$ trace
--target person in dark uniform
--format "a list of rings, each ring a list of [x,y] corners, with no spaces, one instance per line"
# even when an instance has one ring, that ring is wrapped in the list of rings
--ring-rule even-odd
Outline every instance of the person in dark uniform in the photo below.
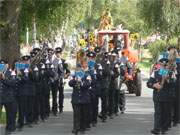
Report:
[[[177,68],[176,67],[177,72],[176,77],[177,78],[176,82],[175,95],[174,106],[173,121],[173,125],[176,126],[177,126],[178,123],[180,123],[180,54],[178,51],[178,56],[176,60]]]
[[[73,121],[74,119],[73,126],[73,133],[77,134],[80,131],[84,133],[85,129],[86,130],[88,122],[87,109],[88,106],[87,105],[90,101],[90,97],[89,92],[88,92],[91,85],[90,79],[91,80],[90,76],[88,75],[79,67],[79,68],[76,72],[74,77],[69,81],[69,86],[72,87],[73,87],[72,99],[73,113]],[[83,75],[81,75],[79,77],[79,73]]]
[[[41,93],[42,91],[41,96],[41,102],[40,100],[41,104],[41,109],[42,107],[41,111],[42,110],[41,114],[43,117],[45,121],[49,116],[50,110],[50,105],[49,101],[50,95],[49,97],[50,93],[50,89],[48,84],[49,82],[49,78],[48,74],[47,69],[45,66],[45,65],[44,63],[41,67],[40,71],[41,81]]]
[[[45,110],[45,114],[46,118],[48,118],[50,114],[50,92],[54,83],[54,79],[56,75],[55,74],[54,68],[53,64],[49,63],[46,63],[46,71],[48,78],[48,90],[45,96],[45,107],[46,105]]]
[[[33,99],[34,93],[32,87],[33,87],[32,82],[32,76],[30,81],[30,75],[29,70],[30,69],[22,67],[24,68],[18,69],[17,67],[16,71],[17,69],[18,86],[18,94],[17,98],[18,102],[18,127],[19,131],[21,131],[25,123],[24,122],[30,127],[32,127],[33,117],[33,107],[32,103],[34,98]],[[29,61],[30,57],[31,56],[24,56],[21,58],[21,62],[23,63],[27,63]]]
[[[17,108],[17,104],[15,96],[15,86],[16,82],[14,78],[11,73],[11,72],[7,66],[9,64],[6,61],[2,60],[0,62],[6,65],[6,70],[4,72],[0,72],[0,87],[1,91],[0,96],[0,104],[4,106],[5,107],[6,115],[6,133],[8,134],[16,130],[16,118]]]
[[[41,104],[40,100],[41,100],[42,89],[40,88],[42,87],[41,82],[40,70],[39,66],[35,65],[33,69],[33,74],[35,89],[35,103],[37,104],[34,104],[34,120],[35,124],[38,124],[39,120],[40,117],[43,122],[44,120],[44,118],[42,113],[40,112],[42,111]]]
[[[151,77],[147,83],[147,86],[154,89],[153,94],[154,107],[155,111],[154,116],[154,129],[150,132],[153,134],[160,134],[160,131],[163,135],[164,134],[167,132],[169,125],[170,114],[170,110],[169,105],[172,94],[170,93],[172,92],[170,88],[171,83],[167,82],[169,75],[167,68],[168,59],[163,59],[165,58],[161,59],[158,61],[162,64],[161,65],[160,69],[154,69],[154,71]]]
[[[108,102],[109,100],[108,109],[109,115],[112,120],[114,112],[115,105],[115,93],[118,88],[118,84],[119,70],[119,66],[117,62],[116,61],[116,55],[117,55],[115,51],[112,51],[111,54],[110,63],[111,61],[111,75],[110,73],[111,77],[110,82],[108,96],[109,94]],[[119,99],[117,98],[119,97],[116,97],[116,101],[117,100]],[[116,95],[116,96],[119,95],[118,94]],[[118,104],[118,101],[116,103]]]
[[[113,77],[114,81],[114,85],[115,83],[114,87],[115,91],[114,89],[115,92],[114,97],[114,113],[117,117],[118,115],[119,109],[119,105],[120,93],[119,80],[120,78],[119,77],[120,73],[119,64],[117,61],[114,66],[114,79]]]
[[[108,101],[108,91],[110,79],[110,64],[109,57],[107,52],[105,52],[103,58],[100,62],[101,66],[100,66],[98,71],[97,72],[97,78],[99,81],[101,85],[100,92],[101,90],[100,94],[101,92],[101,115],[98,116],[102,119],[102,122],[106,122],[107,117]]]
[[[88,60],[87,64],[88,62],[88,72],[91,77],[92,81],[91,82],[91,86],[89,90],[91,102],[90,103],[88,106],[89,106],[88,117],[89,115],[89,122],[88,127],[90,127],[90,124],[93,124],[94,127],[97,122],[97,114],[98,114],[96,110],[98,104],[97,99],[96,83],[95,67],[96,64],[95,59],[96,55],[95,52],[90,51],[90,52],[87,53]]]
[[[61,54],[62,56],[62,48],[58,47],[55,50],[55,54],[56,54],[54,59],[52,61],[53,66],[54,64],[55,71],[57,75],[54,79],[55,80],[53,84],[52,91],[53,102],[52,111],[54,115],[57,115],[58,109],[57,111],[58,106],[57,101],[57,92],[59,92],[59,113],[62,113],[63,111],[64,94],[64,84],[63,80],[64,78],[66,79],[70,74],[70,70],[68,69],[68,65],[62,57]]]
[[[123,82],[125,79],[125,72],[126,66],[125,65],[121,63],[120,66],[120,72],[119,87],[119,91],[120,89],[119,94],[119,98],[118,103],[119,101],[118,105],[119,103],[118,107],[119,105],[119,109],[121,112],[121,114],[124,114],[124,112],[126,108],[125,109],[126,101],[125,92],[125,88],[123,86]]]

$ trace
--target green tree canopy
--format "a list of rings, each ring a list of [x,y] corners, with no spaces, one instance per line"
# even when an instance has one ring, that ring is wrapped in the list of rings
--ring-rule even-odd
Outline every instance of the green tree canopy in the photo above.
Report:
[[[162,33],[167,35],[168,37],[172,36],[176,36],[180,34],[180,27],[179,29],[180,23],[180,5],[179,5],[177,0],[139,0],[137,4],[137,8],[139,9],[139,13],[141,17],[145,22],[148,26],[148,28],[153,30],[154,31],[158,31]]]

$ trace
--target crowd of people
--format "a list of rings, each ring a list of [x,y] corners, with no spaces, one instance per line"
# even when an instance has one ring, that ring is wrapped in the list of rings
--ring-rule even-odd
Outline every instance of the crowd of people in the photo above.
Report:
[[[150,75],[151,76],[147,83],[148,87],[153,89],[153,93],[154,109],[155,113],[154,114],[154,127],[151,131],[152,134],[166,134],[169,129],[173,126],[177,126],[178,123],[180,123],[180,89],[179,91],[180,85],[180,54],[179,50],[176,49],[175,46],[171,46],[167,49],[168,50],[161,55],[160,55],[159,59],[153,66]]]
[[[96,126],[98,117],[105,123],[109,116],[112,120],[114,116],[118,116],[119,111],[123,114],[125,110],[125,90],[120,88],[124,79],[123,77],[125,73],[124,67],[126,67],[128,60],[122,52],[122,57],[119,49],[117,48],[110,52],[100,53],[102,48],[97,47],[92,51],[88,50],[86,53],[87,59],[78,64],[74,74],[70,74],[70,71],[66,62],[62,57],[62,47],[56,47],[55,49],[49,48],[45,44],[42,49],[35,47],[30,53],[30,55],[24,55],[18,60],[17,60],[10,66],[6,60],[0,60],[0,106],[1,112],[4,106],[6,113],[6,132],[10,133],[16,130],[22,131],[24,126],[32,127],[40,122],[46,121],[49,117],[51,112],[56,117],[58,112],[63,113],[64,87],[64,79],[70,79],[69,84],[73,88],[72,97],[73,116],[74,120],[73,125],[73,133],[83,132],[92,126]],[[99,109],[99,99],[101,99],[101,109]],[[97,60],[98,55],[101,55],[101,60]],[[50,105],[50,97],[52,97],[52,105]]]
[[[88,59],[84,60],[77,64],[77,68],[74,75],[72,77],[69,82],[69,86],[73,88],[72,96],[73,116],[74,121],[73,124],[73,133],[78,134],[78,132],[84,133],[85,131],[90,129],[91,126],[96,126],[98,117],[103,121],[101,122],[107,122],[108,118],[112,119],[117,116],[119,112],[124,113],[126,100],[125,97],[125,90],[121,87],[124,80],[125,71],[123,67],[127,67],[128,59],[126,58],[122,59],[121,54],[117,48],[109,53],[107,52],[101,54],[102,59],[98,61],[95,60],[96,56],[101,49],[96,48],[95,52],[91,51],[87,53]],[[99,104],[99,98],[101,102],[101,109],[98,108]]]
[[[23,55],[20,59],[15,61],[13,65],[10,66],[6,60],[0,60],[0,110],[1,112],[4,106],[6,113],[6,133],[10,133],[16,130],[16,127],[20,131],[23,129],[24,125],[31,127],[35,124],[46,121],[49,117],[51,111],[54,116],[57,116],[57,112],[62,113],[63,111],[64,88],[64,84],[63,79],[68,77],[71,71],[68,69],[68,65],[62,57],[62,48],[58,47],[54,50],[51,48],[42,49],[38,48],[34,48],[30,53],[30,55]],[[50,105],[50,93],[52,93],[52,105]],[[58,103],[56,102],[59,98]]]
[[[96,126],[98,122],[98,118],[105,122],[110,118],[111,119],[119,115],[119,112],[124,113],[126,101],[125,94],[125,90],[122,86],[126,79],[132,79],[135,63],[130,62],[123,49],[121,46],[114,46],[108,53],[101,47],[96,46],[94,49],[88,49],[83,52],[85,54],[77,62],[75,71],[71,72],[65,60],[62,56],[63,49],[60,47],[50,48],[46,43],[41,47],[34,47],[30,53],[30,55],[24,55],[19,60],[15,60],[13,64],[9,65],[7,61],[2,59],[0,61],[0,112],[4,106],[6,113],[6,133],[9,134],[17,129],[21,131],[25,125],[32,127],[40,122],[46,121],[49,117],[51,112],[56,117],[58,112],[63,113],[64,89],[64,79],[69,79],[69,86],[73,88],[71,100],[73,111],[73,128],[72,133],[77,134],[80,132],[83,133],[92,127]],[[179,52],[175,47],[171,46],[159,59],[153,66],[151,72],[151,76],[147,83],[147,87],[154,89],[153,94],[154,107],[155,111],[154,118],[154,129],[150,132],[154,134],[166,133],[171,126],[176,126],[180,121],[180,111],[179,102],[180,98],[179,85],[180,60],[179,56]],[[52,97],[52,105],[50,105],[50,97]]]

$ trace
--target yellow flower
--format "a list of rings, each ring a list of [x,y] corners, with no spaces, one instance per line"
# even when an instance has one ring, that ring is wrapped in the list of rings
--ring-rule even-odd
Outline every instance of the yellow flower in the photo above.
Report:
[[[86,48],[86,43],[85,39],[80,39],[79,41],[79,45],[84,48],[85,46]]]

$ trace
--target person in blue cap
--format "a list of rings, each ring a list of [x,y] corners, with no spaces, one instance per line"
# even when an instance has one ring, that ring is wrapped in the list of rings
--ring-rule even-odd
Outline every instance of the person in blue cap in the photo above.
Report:
[[[87,129],[88,119],[89,116],[87,116],[88,112],[88,107],[90,100],[89,89],[91,85],[91,79],[89,75],[85,73],[85,67],[87,67],[84,63],[83,67],[83,71],[80,65],[78,67],[76,71],[74,76],[73,76],[69,82],[69,86],[73,88],[72,98],[71,102],[73,107],[73,133],[78,134],[80,131],[84,133],[85,130]]]
[[[7,67],[6,66],[6,70],[2,72],[1,70],[0,73],[0,109],[4,106],[6,113],[6,129],[5,129],[7,134],[11,134],[10,133],[15,131],[16,129],[16,121],[17,105],[15,91],[15,85],[16,83],[12,76],[11,71],[7,69],[9,68]],[[8,65],[8,62],[4,60],[0,60],[0,64],[5,64],[5,66]]]
[[[173,126],[177,126],[177,124],[180,124],[180,105],[179,107],[180,103],[180,51],[178,50],[177,49],[178,55],[176,59],[176,66],[177,64],[176,71],[177,71],[176,75],[177,81],[176,79],[175,97],[174,104],[173,119]]]
[[[175,80],[172,69],[170,68],[168,59],[164,58],[163,58],[158,61],[161,63],[161,67],[159,69],[155,70],[152,72],[151,77],[147,83],[147,86],[150,88],[154,89],[153,93],[154,109],[155,110],[154,117],[154,127],[151,131],[152,134],[160,134],[160,133],[164,134],[167,132],[171,125],[172,111],[172,102],[174,98],[175,86],[174,88],[175,82]]]

